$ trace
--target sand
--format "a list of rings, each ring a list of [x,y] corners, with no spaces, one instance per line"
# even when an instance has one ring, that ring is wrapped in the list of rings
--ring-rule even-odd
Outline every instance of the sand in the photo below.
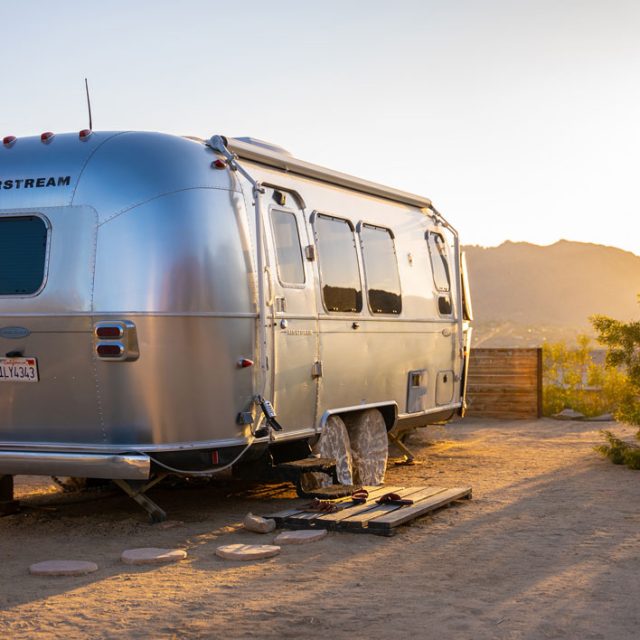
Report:
[[[276,557],[247,564],[217,559],[214,549],[221,544],[263,544],[266,536],[244,530],[241,523],[247,512],[262,514],[286,507],[296,498],[289,484],[243,484],[227,479],[159,487],[150,493],[180,525],[169,528],[153,527],[133,502],[114,491],[63,493],[46,479],[17,478],[17,492],[25,504],[21,514],[0,518],[0,628],[3,637],[15,639],[90,638],[370,638],[541,639],[550,638],[620,640],[637,638],[640,621],[640,473],[602,460],[591,448],[600,441],[597,429],[613,425],[551,421],[507,422],[468,420],[442,428],[421,430],[409,443],[425,464],[388,469],[388,484],[453,486],[472,484],[475,497],[412,523],[393,538],[334,532],[313,545],[289,545]],[[176,565],[126,567],[119,561],[122,551],[135,546],[187,549],[189,557]],[[81,577],[40,578],[28,574],[29,565],[52,558],[80,558],[98,563],[99,572]],[[631,434],[630,428],[614,426],[616,433]]]

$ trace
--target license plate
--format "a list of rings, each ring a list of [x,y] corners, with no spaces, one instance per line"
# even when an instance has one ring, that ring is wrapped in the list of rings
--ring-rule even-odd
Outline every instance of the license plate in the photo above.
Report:
[[[0,382],[38,382],[39,378],[36,358],[14,357],[16,358],[0,358]]]

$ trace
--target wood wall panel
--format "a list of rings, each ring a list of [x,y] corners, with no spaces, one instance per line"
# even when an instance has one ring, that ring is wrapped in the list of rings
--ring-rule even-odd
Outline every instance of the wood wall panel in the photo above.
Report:
[[[467,394],[468,416],[508,419],[534,419],[542,416],[542,350],[537,348],[531,349],[471,349]]]

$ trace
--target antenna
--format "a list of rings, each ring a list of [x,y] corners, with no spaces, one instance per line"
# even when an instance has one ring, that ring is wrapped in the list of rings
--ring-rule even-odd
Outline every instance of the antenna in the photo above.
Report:
[[[85,78],[85,85],[87,101],[89,120],[89,130],[93,132],[91,106],[90,99],[89,90],[87,78]]]

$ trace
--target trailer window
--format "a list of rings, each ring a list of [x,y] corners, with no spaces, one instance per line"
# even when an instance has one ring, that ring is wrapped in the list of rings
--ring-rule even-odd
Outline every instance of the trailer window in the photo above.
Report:
[[[390,314],[400,314],[402,307],[400,284],[397,260],[393,237],[388,229],[373,226],[364,224],[360,230],[369,307],[373,313]]]
[[[44,221],[36,216],[0,217],[0,295],[28,295],[36,293],[41,287],[44,279],[47,241],[47,227]]]
[[[272,210],[271,216],[277,259],[278,276],[282,284],[304,284],[305,278],[297,220],[293,213],[279,210]]]
[[[315,222],[315,228],[323,298],[326,309],[331,312],[360,312],[362,308],[362,294],[353,228],[350,223],[345,220],[325,215],[317,215]]]
[[[434,280],[435,285],[438,291],[450,291],[450,274],[447,253],[447,249],[445,241],[442,235],[438,233],[427,232],[427,239]]]

